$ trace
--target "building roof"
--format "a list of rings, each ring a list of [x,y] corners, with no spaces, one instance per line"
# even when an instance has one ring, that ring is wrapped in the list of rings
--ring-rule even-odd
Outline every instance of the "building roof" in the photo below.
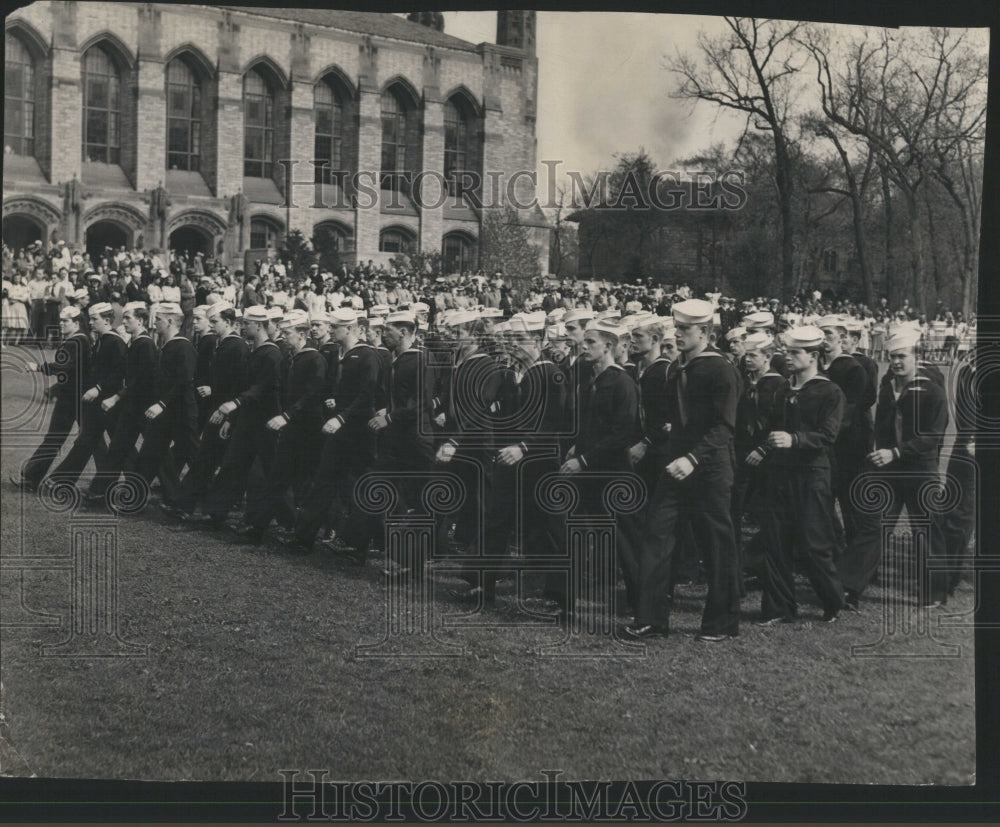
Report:
[[[393,14],[332,9],[309,9],[227,6],[212,6],[213,10],[221,8],[253,15],[258,15],[364,34],[420,43],[439,47],[471,52],[475,51],[475,45],[471,43]]]

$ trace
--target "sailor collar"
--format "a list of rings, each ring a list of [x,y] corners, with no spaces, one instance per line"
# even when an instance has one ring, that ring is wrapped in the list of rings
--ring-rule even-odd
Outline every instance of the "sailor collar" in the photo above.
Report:
[[[638,377],[642,378],[647,371],[659,362],[664,362],[668,365],[672,362],[667,357],[660,355],[644,368],[638,369]],[[636,365],[637,369],[638,365]]]
[[[817,374],[799,386],[790,385],[791,389],[796,392],[800,391],[812,382],[817,380],[825,382],[831,382],[825,375]]]

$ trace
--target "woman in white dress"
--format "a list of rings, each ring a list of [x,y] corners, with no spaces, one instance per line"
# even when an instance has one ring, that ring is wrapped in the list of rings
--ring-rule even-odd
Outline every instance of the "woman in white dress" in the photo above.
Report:
[[[21,273],[15,273],[9,285],[4,281],[5,293],[2,321],[4,344],[19,345],[27,332],[28,326],[28,316],[29,290]]]

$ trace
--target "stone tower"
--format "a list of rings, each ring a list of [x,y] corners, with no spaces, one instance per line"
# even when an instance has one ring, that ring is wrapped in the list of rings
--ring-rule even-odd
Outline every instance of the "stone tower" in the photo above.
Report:
[[[524,50],[528,56],[534,57],[536,46],[536,12],[529,10],[512,11],[498,10],[496,44],[508,46]]]

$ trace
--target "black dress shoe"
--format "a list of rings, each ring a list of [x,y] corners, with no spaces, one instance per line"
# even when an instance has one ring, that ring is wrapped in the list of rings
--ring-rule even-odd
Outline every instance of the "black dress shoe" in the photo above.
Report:
[[[722,634],[714,634],[710,635],[702,634],[698,634],[695,639],[702,642],[709,642],[713,643],[720,642],[736,638],[737,636],[733,634],[724,633]]]
[[[755,622],[755,625],[759,627],[769,627],[782,624],[791,624],[796,622],[797,618],[786,616],[778,616],[776,617],[763,619]]]
[[[184,521],[189,513],[176,506],[164,502],[160,504],[159,509],[166,515],[174,519]]]
[[[625,634],[634,639],[640,640],[649,638],[660,637],[667,637],[669,634],[669,628],[664,626],[652,625],[633,626],[629,625],[625,626]]]
[[[824,623],[831,624],[837,622],[839,618],[839,609],[834,611],[825,611],[821,621]]]

